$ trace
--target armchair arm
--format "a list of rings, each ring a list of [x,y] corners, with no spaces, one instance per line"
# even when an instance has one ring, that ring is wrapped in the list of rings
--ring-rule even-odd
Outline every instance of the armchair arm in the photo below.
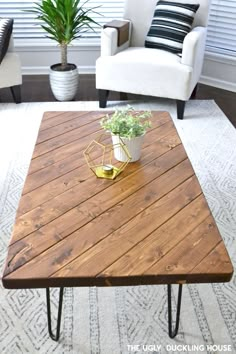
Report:
[[[187,34],[184,40],[183,45],[182,58],[181,63],[190,66],[194,69],[192,70],[199,69],[201,73],[201,71],[204,57],[205,45],[207,29],[204,27],[195,27],[192,31]]]
[[[120,46],[118,46],[118,30],[115,28],[111,28],[109,27],[102,29],[101,34],[101,56],[111,56],[129,47],[131,30],[131,21],[126,21],[129,22],[129,40]]]

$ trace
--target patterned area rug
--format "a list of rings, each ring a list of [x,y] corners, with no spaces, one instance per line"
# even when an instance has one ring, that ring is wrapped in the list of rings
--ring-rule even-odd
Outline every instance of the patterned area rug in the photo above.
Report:
[[[58,343],[52,341],[48,335],[47,328],[45,290],[6,290],[0,285],[0,354],[37,353],[80,354],[173,353],[220,353],[227,352],[236,353],[236,284],[235,278],[228,284],[205,284],[184,286],[179,335],[172,341],[167,335],[167,313],[166,286],[148,286],[115,288],[66,288],[64,299],[61,339]],[[213,101],[190,101],[187,105],[184,121],[177,121],[174,104],[168,100],[156,100],[151,102],[141,103],[129,102],[138,109],[166,110],[170,112],[199,180],[232,260],[236,265],[236,131],[228,120]],[[4,261],[18,203],[43,112],[50,110],[98,110],[98,102],[72,102],[70,103],[34,103],[17,105],[11,104],[0,104],[0,266],[4,266]],[[54,289],[52,298],[54,315],[56,312],[58,290]],[[107,109],[112,109],[122,104],[110,103]]]

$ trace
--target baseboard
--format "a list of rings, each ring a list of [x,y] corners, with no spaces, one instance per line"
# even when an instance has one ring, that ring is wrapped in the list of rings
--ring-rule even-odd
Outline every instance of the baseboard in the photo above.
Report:
[[[22,74],[25,75],[48,75],[49,73],[49,67],[45,66],[38,66],[40,67],[33,66],[35,67],[32,66],[28,67],[23,67],[22,70]],[[79,69],[79,73],[84,74],[95,74],[95,66],[79,66],[78,71]]]
[[[210,77],[202,75],[199,81],[201,83],[210,86],[218,88],[229,91],[236,92],[236,83],[234,83],[217,79]]]
[[[236,83],[229,82],[214,78],[203,75],[202,75],[199,82],[206,85],[211,86],[230,91],[235,92],[236,92]],[[23,67],[22,70],[22,74],[25,75],[48,75],[49,71],[49,68],[45,66],[35,67],[32,66],[28,67]],[[95,74],[95,66],[79,66],[78,70],[80,74]]]

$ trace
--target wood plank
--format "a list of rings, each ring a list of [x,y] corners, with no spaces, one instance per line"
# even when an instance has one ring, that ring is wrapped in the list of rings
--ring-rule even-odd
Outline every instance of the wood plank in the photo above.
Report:
[[[183,162],[140,189],[120,203],[111,208],[77,231],[78,237],[86,239],[90,235],[96,230],[96,235],[97,239],[103,238],[110,234],[154,202],[162,197],[174,188],[194,174],[189,160],[184,160]],[[67,236],[68,229],[59,231],[58,226],[56,232],[54,229],[54,234],[49,230],[43,234],[41,233],[39,237],[34,233],[11,245],[8,258],[11,262],[8,268],[8,272],[11,272],[19,266],[24,264],[57,242],[57,240],[54,236],[55,234],[62,239]],[[22,258],[22,253],[24,250],[24,258]],[[70,232],[75,230],[70,228]],[[34,243],[34,248],[30,247]],[[129,209],[129,213],[127,213],[127,208]],[[101,229],[100,225],[104,225]],[[112,224],[110,221],[112,217]],[[65,222],[61,225],[64,226]]]
[[[175,130],[173,123],[174,122],[167,122],[159,127],[155,127],[155,128],[149,130],[145,135],[144,140],[142,146],[142,150],[148,146],[149,146],[157,140],[157,138],[159,139],[163,138],[167,135],[172,131]]]
[[[23,189],[22,196],[56,179],[83,165],[84,165],[84,160],[83,162],[81,151],[70,155],[66,158],[55,163],[49,166],[39,170],[33,173],[28,175]]]
[[[78,150],[80,151],[70,154],[63,159],[44,168],[40,169],[35,172],[28,174],[27,179],[25,183],[22,195],[23,195],[59,177],[72,170],[85,164],[85,162],[82,151]],[[166,134],[168,135],[159,134],[153,143],[154,144],[153,148],[149,145],[142,149],[141,163],[145,164],[147,159],[156,156],[156,148],[159,152],[160,149],[160,154],[158,156],[162,153],[173,148],[181,143],[180,139],[176,134],[174,127]],[[167,149],[162,149],[165,145]],[[158,145],[155,144],[158,143]]]
[[[35,147],[33,154],[33,159],[34,159],[40,156],[65,145],[82,138],[93,133],[101,130],[101,128],[98,121],[96,125],[94,124],[95,122],[93,121],[93,124],[89,124],[83,125],[73,129],[71,129],[63,133],[49,139],[47,139],[43,142],[39,143],[41,139],[41,132],[38,137],[37,144]],[[45,134],[43,134],[43,138],[45,138]],[[59,131],[59,126],[57,126],[57,127]],[[101,119],[101,114],[100,117]]]
[[[71,120],[79,118],[79,119],[84,118],[81,116],[88,115],[88,121],[92,121],[94,116],[94,114],[99,114],[97,115],[104,114],[102,115],[111,114],[114,112],[113,110],[109,111],[105,110],[107,111],[49,111],[44,113],[41,124],[40,129],[40,133],[44,130],[49,129],[58,125],[61,124],[68,122]],[[166,122],[171,120],[169,115],[167,112],[161,111],[153,111],[152,113],[154,118],[157,119],[162,124]],[[90,119],[90,115],[91,113],[91,117]]]
[[[49,167],[42,174],[42,170],[28,176],[20,202],[17,214],[18,217],[34,208],[73,187],[80,183],[82,183],[89,178],[94,178],[94,174],[89,169],[86,164],[85,159],[79,158],[75,159],[69,160],[73,162],[67,164],[68,158],[63,166],[59,165],[57,170],[53,169]],[[170,134],[162,138],[156,140],[156,142],[143,149],[141,158],[142,166],[170,150],[180,144],[180,140],[177,138],[175,133],[170,132]],[[135,164],[132,164],[132,168],[129,168],[129,174],[138,169]],[[68,171],[71,167],[73,171]],[[72,168],[78,165],[78,168]],[[58,179],[54,177],[59,176]],[[50,181],[47,183],[43,182]]]
[[[61,146],[56,148],[52,154],[50,147],[48,147],[49,151],[44,153],[43,155],[33,159],[31,162],[28,174],[30,174],[41,169],[51,165],[58,161],[62,160],[74,153],[79,151],[83,152],[87,146],[92,140],[97,138],[104,130],[102,130],[98,121],[95,121],[85,127],[90,128],[90,135],[81,137],[71,142]],[[160,138],[168,134],[169,130],[173,127],[173,123],[169,121],[168,123],[163,124],[159,127],[158,126],[159,123],[156,123],[157,127],[155,129],[159,128],[158,135],[159,133]],[[149,131],[144,142],[144,147],[151,144],[149,141],[152,141],[151,136],[148,135],[152,132]],[[61,143],[64,144],[64,142]]]
[[[82,255],[67,265],[60,265],[61,269],[54,273],[54,277],[68,275],[68,271],[73,273],[77,277],[82,276],[95,277],[119,258],[130,249],[134,247],[138,243],[147,237],[159,227],[182,209],[198,196],[200,192],[198,183],[195,177],[192,177],[172,191],[165,197],[155,203],[125,225],[100,242]],[[185,190],[185,195],[181,192]],[[93,267],[95,263],[97,267]]]
[[[50,152],[50,151],[65,147],[71,143],[76,142],[81,139],[88,136],[89,136],[90,139],[90,134],[101,132],[101,129],[98,123],[97,125],[92,124],[88,124],[82,127],[69,131],[61,136],[60,135],[55,137],[51,139],[36,145],[36,146],[33,153],[33,159],[35,159]]]
[[[232,277],[233,267],[199,184],[172,121],[167,113],[154,112],[152,117],[153,125],[145,136],[141,160],[131,164],[114,181],[95,178],[84,162],[83,152],[88,144],[98,133],[100,117],[108,112],[49,112],[44,115],[30,168],[17,214],[17,219],[10,245],[3,280],[4,287],[14,288],[59,286],[128,285],[171,283],[227,281]]]
[[[152,233],[148,238],[138,244],[108,268],[104,270],[100,276],[105,276],[109,277],[118,274],[118,273],[123,276],[128,276],[147,273],[150,274],[152,265],[153,267],[163,256],[165,260],[166,254],[176,247],[181,241],[209,217],[210,213],[203,196],[201,195],[184,208],[181,210],[163,225]]]
[[[148,274],[176,274],[177,276],[180,274],[187,274],[191,272],[209,253],[212,249],[216,247],[222,240],[212,216],[211,215],[206,219],[199,225],[180,242],[176,244],[171,249],[170,246],[164,250],[161,250],[163,254],[162,258],[158,261],[144,273]],[[208,211],[204,208],[206,213]],[[168,252],[167,254],[163,252]]]
[[[218,279],[218,281],[229,281],[232,277],[234,270],[227,251],[224,244],[222,239],[221,242],[202,260],[200,264],[199,264],[192,270],[190,274],[192,275],[196,274],[200,274],[202,278],[210,278],[210,276],[215,275],[215,279]]]
[[[19,277],[23,279],[32,279],[32,273],[34,278],[49,277],[53,274],[54,277],[68,276],[73,273],[73,277],[94,277],[143,239],[174,215],[185,206],[201,194],[196,177],[191,177],[175,189],[139,214],[130,221],[100,242],[97,238],[96,230],[93,230],[93,234],[88,236],[84,239],[75,234],[69,236],[21,267],[13,272],[6,276],[6,279],[15,279]],[[39,262],[43,267],[38,267]]]
[[[43,116],[40,128],[40,133],[43,131],[64,123],[68,122],[76,118],[77,119],[84,115],[91,112],[87,111],[79,111],[81,112],[75,111],[52,111],[50,112],[45,112]]]
[[[80,153],[81,157],[83,155],[82,153],[88,145],[92,139],[96,137],[98,133],[99,132],[95,130],[93,135],[91,136],[89,135],[82,138],[76,140],[70,143],[60,147],[53,151],[49,151],[49,152],[32,160],[30,166],[28,173],[29,175],[44,168],[52,165],[56,163],[65,159],[75,153],[81,152]]]
[[[97,123],[100,128],[100,120],[106,115],[110,115],[114,113],[109,111],[103,112],[104,111],[96,112],[84,112],[63,112],[62,116],[60,115],[62,122],[58,122],[58,112],[47,112],[43,118],[42,121],[36,145],[40,144],[45,141],[53,138],[60,135],[63,135],[68,132],[88,124],[91,123]],[[151,119],[152,123],[151,130],[164,124],[168,122],[172,123],[169,116],[166,112],[154,112]],[[53,120],[54,124],[47,128],[43,128],[44,119],[48,124],[48,114],[54,113],[56,119]],[[69,121],[67,117],[70,117]]]
[[[94,132],[88,136],[81,137],[73,141],[55,149],[55,152],[51,150],[41,156],[34,158],[31,162],[30,167],[28,173],[29,174],[33,173],[41,169],[51,165],[70,156],[71,155],[81,150],[81,157],[82,153],[90,142],[95,139],[104,131],[100,129],[100,126],[97,121],[91,123],[93,128]],[[156,139],[158,132],[159,138],[163,137],[167,135],[171,128],[173,129],[173,122],[168,122],[156,128],[156,133],[154,137]],[[151,144],[153,140],[150,134],[153,131],[149,131],[145,137],[144,143],[144,147]]]
[[[33,232],[62,215],[71,209],[76,208],[78,209],[77,221],[87,222],[101,213],[105,210],[114,205],[143,186],[147,183],[156,178],[182,161],[187,157],[182,145],[180,145],[146,165],[141,167],[129,176],[129,171],[133,164],[131,164],[123,172],[122,178],[114,180],[115,181],[94,178],[76,186],[61,194],[18,218],[15,225],[13,233],[14,237],[11,241],[15,242]],[[106,189],[106,193],[101,192]],[[68,225],[72,223],[70,219]]]
[[[38,145],[57,137],[61,135],[63,139],[63,134],[72,131],[81,127],[89,123],[90,120],[89,119],[90,115],[84,115],[80,117],[80,119],[77,118],[67,121],[66,122],[41,131],[40,132],[39,136],[38,136],[36,145],[38,146]],[[86,121],[86,119],[89,120],[89,121]]]

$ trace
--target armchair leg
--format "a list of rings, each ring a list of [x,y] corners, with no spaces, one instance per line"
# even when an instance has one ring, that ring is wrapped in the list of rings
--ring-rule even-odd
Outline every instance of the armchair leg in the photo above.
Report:
[[[196,84],[196,86],[194,88],[190,98],[193,99],[195,99],[197,94],[198,88],[198,84]]]
[[[177,101],[177,118],[179,119],[183,119],[184,115],[185,105],[186,101],[177,100],[176,103]]]
[[[21,103],[21,85],[18,85],[10,87],[11,92],[15,103]]]
[[[104,90],[100,89],[98,90],[99,102],[99,107],[102,108],[106,108],[108,95],[109,95],[109,91],[108,90]]]

